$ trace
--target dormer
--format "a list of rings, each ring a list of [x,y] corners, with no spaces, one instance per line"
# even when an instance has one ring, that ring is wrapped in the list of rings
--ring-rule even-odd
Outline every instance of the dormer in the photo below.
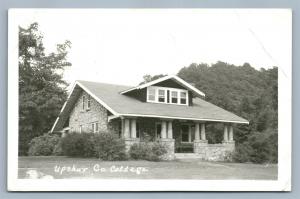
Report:
[[[121,94],[133,97],[143,102],[150,103],[170,104],[177,105],[192,106],[192,97],[204,97],[205,94],[193,86],[177,76],[169,75],[147,83],[129,89],[121,92]]]

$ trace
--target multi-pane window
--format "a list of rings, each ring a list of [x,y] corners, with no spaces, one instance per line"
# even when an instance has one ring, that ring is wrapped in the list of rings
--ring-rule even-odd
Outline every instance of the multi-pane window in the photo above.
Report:
[[[180,92],[180,104],[187,104],[187,93],[185,92]]]
[[[176,91],[171,91],[171,103],[173,103],[177,104],[178,102],[178,92]]]
[[[158,92],[158,102],[165,102],[166,97],[165,94],[165,90],[163,90],[159,89]]]
[[[157,91],[153,88],[148,88],[148,101],[155,101],[155,91]]]
[[[161,103],[166,103],[182,105],[188,105],[188,91],[183,89],[174,88],[160,87],[154,86],[152,86],[147,88],[147,100],[148,102]]]
[[[83,95],[82,98],[82,110],[85,110],[85,95]]]
[[[90,109],[91,103],[91,99],[90,94],[87,99],[87,109]]]
[[[99,132],[99,123],[97,122],[93,123],[92,124],[92,129],[93,133],[95,133]]]

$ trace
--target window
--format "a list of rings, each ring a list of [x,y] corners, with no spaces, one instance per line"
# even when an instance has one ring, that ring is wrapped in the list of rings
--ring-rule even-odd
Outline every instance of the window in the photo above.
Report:
[[[165,96],[165,90],[159,89],[158,92],[158,102],[165,102],[166,97]]]
[[[93,124],[92,122],[92,129],[93,133],[95,133],[99,132],[99,127],[98,129],[99,123],[98,122],[94,122]]]
[[[178,102],[178,92],[176,91],[172,91],[171,94],[171,103],[177,104]]]
[[[82,125],[80,125],[79,128],[79,133],[82,133]]]
[[[180,104],[187,104],[187,93],[185,92],[180,92]]]
[[[174,104],[181,105],[188,105],[188,91],[183,89],[176,88],[160,87],[156,86],[152,86],[147,88],[147,102],[160,103]]]
[[[82,98],[82,110],[85,110],[85,95],[83,95]]]
[[[148,88],[148,101],[155,101],[155,91],[157,91],[153,88]]]
[[[91,102],[91,98],[89,94],[87,101],[87,109],[90,109]]]

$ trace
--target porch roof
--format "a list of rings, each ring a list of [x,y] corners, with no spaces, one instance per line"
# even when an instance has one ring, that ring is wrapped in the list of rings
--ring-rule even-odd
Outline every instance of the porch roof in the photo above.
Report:
[[[247,120],[236,115],[217,106],[202,99],[197,97],[193,99],[193,106],[187,106],[170,104],[148,103],[142,102],[132,97],[130,97],[119,93],[131,87],[128,86],[116,85],[93,82],[83,81],[77,81],[81,86],[92,93],[96,96],[116,113],[121,116],[136,116],[153,117],[157,117],[179,119],[190,119],[208,121],[217,121],[239,123],[249,123]]]

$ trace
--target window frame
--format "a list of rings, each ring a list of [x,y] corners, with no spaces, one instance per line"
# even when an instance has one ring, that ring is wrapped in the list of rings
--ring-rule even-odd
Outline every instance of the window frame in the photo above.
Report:
[[[147,102],[156,102],[157,95],[156,94],[156,88],[154,87],[147,87],[147,94],[146,99],[147,97]],[[149,97],[150,93],[149,89],[153,89],[154,91],[154,100],[150,100]]]
[[[151,86],[147,87],[146,97],[146,101],[148,102],[155,103],[172,104],[177,105],[189,105],[189,91],[184,89],[175,88],[165,87],[154,86]],[[149,91],[150,89],[154,89],[155,96],[155,100],[149,100]],[[164,90],[164,94],[165,98],[164,97],[164,102],[159,102],[159,90]],[[177,103],[172,103],[172,92],[177,92]],[[186,102],[185,104],[181,103],[181,94],[183,91],[186,95]],[[168,92],[169,90],[169,95],[167,94]]]
[[[158,88],[156,89],[157,91],[157,102],[160,103],[167,103],[167,89]],[[163,91],[164,95],[163,93],[164,99],[164,101],[163,102],[159,101],[160,96],[163,96],[158,93],[161,91]]]
[[[95,133],[99,133],[99,122],[98,121],[96,122],[91,123],[92,127],[92,132]]]
[[[82,110],[85,110],[85,100],[86,96],[84,94],[82,97]]]
[[[188,103],[188,93],[186,92],[180,91],[179,94],[179,103],[182,105],[187,105]],[[185,99],[181,97],[181,95],[182,93],[185,93],[186,97],[185,96],[186,103],[185,104],[180,102],[182,101],[180,100]]]
[[[91,104],[91,97],[89,94],[87,97],[87,106],[86,110],[90,110]]]

